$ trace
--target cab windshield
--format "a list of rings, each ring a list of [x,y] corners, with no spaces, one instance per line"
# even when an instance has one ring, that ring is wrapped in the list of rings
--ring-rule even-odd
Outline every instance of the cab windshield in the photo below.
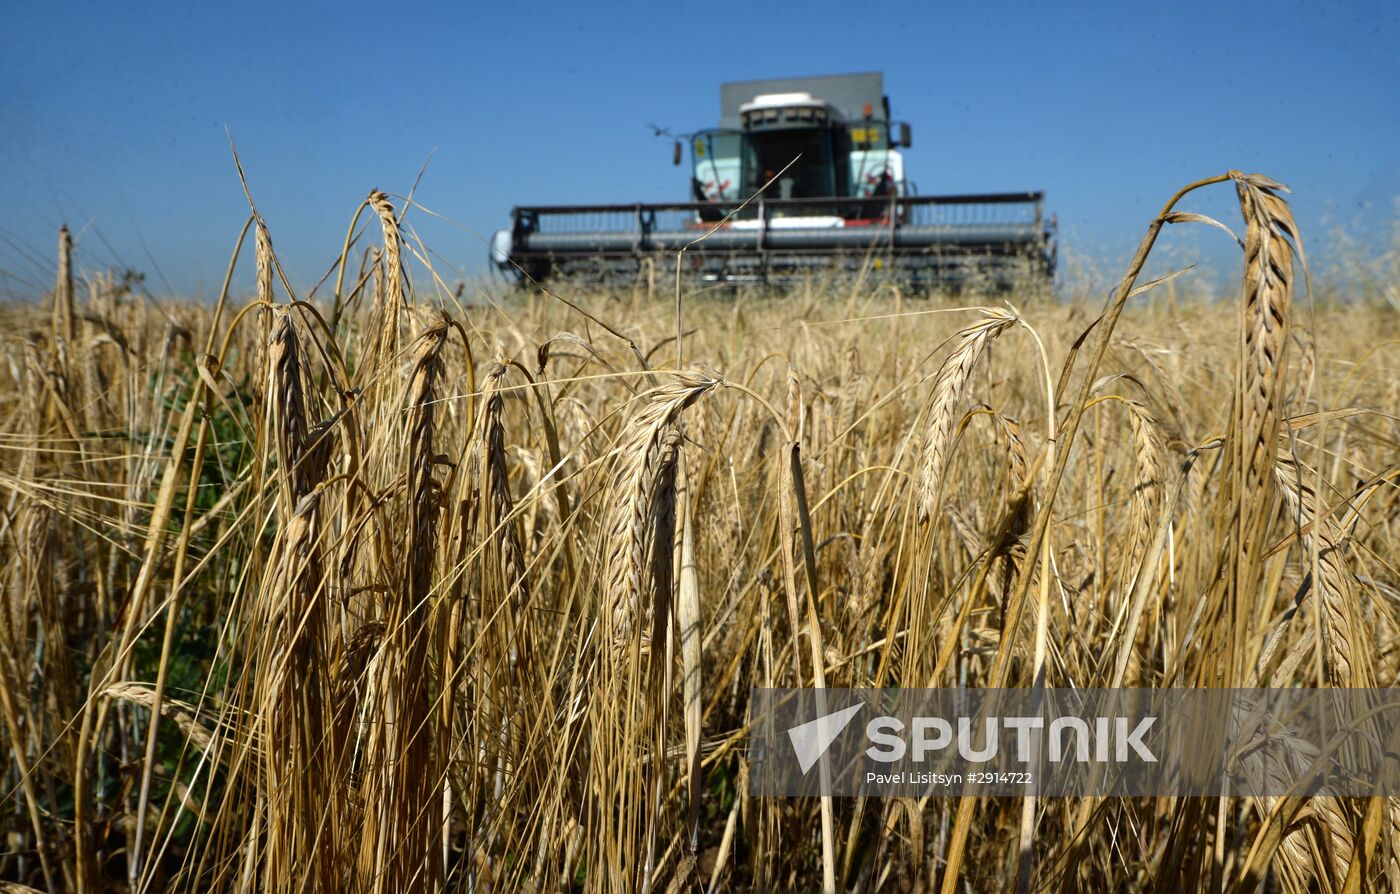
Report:
[[[746,134],[743,179],[743,193],[750,196],[774,177],[778,177],[766,195],[780,199],[825,198],[837,195],[834,163],[832,159],[832,131],[824,128],[805,128],[766,131]]]

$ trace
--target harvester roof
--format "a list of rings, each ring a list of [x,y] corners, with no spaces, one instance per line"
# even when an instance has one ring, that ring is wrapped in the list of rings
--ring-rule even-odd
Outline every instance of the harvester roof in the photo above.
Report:
[[[832,121],[840,122],[843,118],[838,108],[805,92],[790,93],[760,94],[740,107],[742,122],[745,130],[822,126],[826,126]]]
[[[868,117],[875,121],[887,121],[888,113],[883,88],[883,73],[867,73],[729,82],[721,85],[721,111],[720,128],[737,130],[743,126],[742,112],[745,105],[754,104],[760,96],[806,93],[811,99],[827,104],[849,122]]]

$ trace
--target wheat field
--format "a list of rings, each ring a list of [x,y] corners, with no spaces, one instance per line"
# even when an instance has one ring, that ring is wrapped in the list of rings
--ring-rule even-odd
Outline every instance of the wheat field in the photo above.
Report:
[[[459,293],[438,278],[400,200],[376,191],[359,208],[338,267],[311,295],[291,290],[266,221],[251,213],[228,270],[254,269],[257,293],[204,304],[150,301],[129,278],[76,267],[67,230],[60,234],[54,292],[0,311],[0,715],[4,891],[995,891],[1400,891],[1400,801],[1393,799],[761,799],[748,796],[747,714],[750,687],[1194,687],[1394,685],[1400,659],[1400,317],[1373,294],[1327,301],[1308,294],[1295,223],[1279,183],[1233,172],[1190,187],[1236,191],[1241,272],[1227,294],[1206,302],[1138,276],[1162,226],[1210,223],[1166,204],[1112,296],[1056,302],[1031,294],[915,297],[876,279],[813,283],[781,293],[672,294],[665,271],[620,289]]]

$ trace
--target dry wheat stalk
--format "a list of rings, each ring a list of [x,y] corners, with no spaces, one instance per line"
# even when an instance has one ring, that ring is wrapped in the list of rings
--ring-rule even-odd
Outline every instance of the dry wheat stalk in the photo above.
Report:
[[[331,450],[331,432],[327,426],[309,429],[301,342],[289,307],[272,305],[264,314],[271,327],[266,353],[267,424],[277,459],[281,537],[257,605],[263,625],[258,684],[263,735],[267,746],[261,792],[265,793],[267,834],[262,872],[265,886],[273,888],[298,870],[316,886],[336,886],[343,861],[338,837],[316,835],[314,830],[328,823],[337,829],[343,821],[333,795],[339,773],[340,742],[329,712],[335,703],[324,573],[321,555],[321,490],[316,487],[325,478]],[[258,225],[259,275],[271,275],[271,246],[264,227]],[[269,278],[259,289],[272,287]]]
[[[208,751],[214,743],[216,734],[199,717],[200,712],[195,705],[165,696],[160,703],[161,715],[173,721],[195,747],[203,751]],[[116,682],[107,687],[101,692],[104,696],[140,705],[148,709],[155,703],[154,689],[148,684],[132,682]]]
[[[1304,480],[1301,467],[1290,458],[1275,456],[1282,420],[1293,279],[1293,246],[1302,246],[1290,208],[1279,194],[1288,188],[1264,176],[1231,171],[1246,226],[1242,320],[1243,328],[1242,361],[1235,421],[1235,487],[1241,501],[1236,510],[1236,546],[1239,552],[1235,598],[1238,606],[1249,606],[1262,571],[1256,553],[1264,544],[1271,481],[1276,480],[1291,515],[1303,526],[1309,518],[1314,524],[1318,601],[1326,669],[1333,686],[1367,686],[1371,679],[1368,652],[1355,638],[1366,636],[1358,618],[1339,538],[1330,528],[1331,520],[1318,517],[1315,493]],[[1311,803],[1302,818],[1312,817],[1281,842],[1279,854],[1285,878],[1296,888],[1305,888],[1310,874],[1322,879],[1344,879],[1356,845],[1345,803],[1324,797]],[[1268,811],[1274,799],[1264,799]]]
[[[1023,538],[1029,530],[1034,518],[1034,505],[1028,497],[1018,509],[1007,533],[1004,547],[994,559],[1001,563],[999,579],[1001,599],[1005,599],[1013,592],[1016,581],[1025,570],[1026,551]],[[1005,486],[1003,490],[1003,500],[1009,504],[1017,490],[1026,480],[1029,468],[1024,442],[1018,420],[993,411],[992,418],[997,431],[1006,441],[1008,467]]]
[[[1270,476],[1281,419],[1282,380],[1285,373],[1293,279],[1292,248],[1288,241],[1298,242],[1296,227],[1289,205],[1278,194],[1288,188],[1262,175],[1234,173],[1233,177],[1246,227],[1243,295],[1244,315],[1244,366],[1241,385],[1243,407],[1240,443],[1246,492],[1262,494]]]
[[[408,417],[404,486],[405,530],[401,544],[400,585],[391,592],[385,612],[385,635],[371,671],[371,682],[367,696],[375,715],[366,745],[362,797],[371,813],[363,822],[358,871],[373,882],[373,890],[391,891],[441,882],[443,866],[435,854],[441,831],[441,778],[445,752],[432,721],[432,646],[440,640],[428,627],[436,552],[442,488],[433,475],[438,460],[435,444],[439,390],[445,366],[442,354],[451,324],[443,318],[415,340],[407,393]]]
[[[437,398],[444,371],[442,352],[449,330],[449,322],[443,318],[420,335],[415,346],[408,394],[409,420],[407,453],[409,461],[407,488],[412,521],[408,544],[409,592],[414,603],[426,597],[430,586],[440,502],[440,488],[433,474],[438,459],[433,445],[438,411]]]
[[[399,353],[400,310],[406,305],[406,290],[403,275],[401,248],[402,238],[392,203],[384,192],[376,191],[371,193],[368,200],[371,208],[379,217],[382,236],[382,254],[375,269],[377,275],[375,300],[370,318],[372,359],[366,365],[372,376]]]
[[[1127,567],[1131,576],[1125,579],[1130,590],[1132,578],[1141,573],[1140,566],[1160,514],[1165,497],[1166,455],[1165,440],[1158,420],[1144,404],[1133,400],[1125,400],[1135,448],[1135,477],[1132,487],[1132,510],[1129,523],[1132,539],[1127,558]]]
[[[264,221],[258,217],[255,227],[255,265],[256,295],[258,300],[268,305],[274,303],[273,282],[273,250],[269,231]]]
[[[518,521],[512,518],[514,506],[506,463],[505,434],[503,422],[504,396],[501,391],[504,377],[509,368],[503,355],[499,354],[483,381],[481,392],[481,407],[468,463],[467,483],[471,490],[467,498],[469,502],[469,522],[466,529],[482,540],[490,539],[497,553],[499,569],[504,588],[517,612],[522,608],[526,599],[525,561]],[[467,546],[465,538],[461,547],[464,551]]]
[[[860,355],[856,345],[852,344],[848,348],[845,360],[845,366],[841,373],[838,404],[835,414],[835,422],[838,427],[836,441],[859,438],[861,434],[861,415],[870,402],[868,391],[869,383],[861,368]]]
[[[1334,518],[1320,516],[1317,498],[1304,467],[1290,456],[1280,454],[1275,461],[1274,474],[1287,506],[1290,523],[1298,530],[1304,532],[1300,538],[1308,555],[1316,548],[1318,579],[1313,581],[1321,623],[1324,663],[1330,685],[1343,688],[1362,688],[1372,685],[1371,658],[1373,648],[1353,593],[1351,572],[1346,563],[1342,533],[1336,529]]]
[[[611,886],[617,890],[649,890],[655,862],[660,800],[665,785],[660,760],[666,752],[670,665],[669,644],[662,642],[670,622],[676,537],[676,499],[681,413],[720,383],[714,378],[684,373],[636,398],[640,405],[620,433],[612,466],[605,472],[601,492],[607,507],[601,515],[602,580],[598,656],[601,661],[586,672],[598,681],[588,689],[590,722],[587,731],[588,781],[598,859],[606,859],[613,868]]]
[[[61,338],[71,345],[75,342],[77,317],[74,303],[75,299],[72,264],[72,239],[68,227],[64,225],[60,227],[58,246],[58,270],[53,301],[52,333],[55,341]]]
[[[374,190],[369,197],[370,206],[380,219],[383,245],[385,268],[385,302],[397,307],[405,303],[405,287],[402,276],[401,243],[402,239],[394,208],[386,193]]]
[[[1246,229],[1241,322],[1243,331],[1239,377],[1233,423],[1232,489],[1223,491],[1219,516],[1235,515],[1234,548],[1238,556],[1233,578],[1236,625],[1231,638],[1243,637],[1262,570],[1258,557],[1268,536],[1265,523],[1271,504],[1274,454],[1284,413],[1282,407],[1293,277],[1291,238],[1297,244],[1296,226],[1287,203],[1277,194],[1287,188],[1263,176],[1232,172]],[[1231,673],[1243,672],[1236,658]]]
[[[475,630],[474,650],[495,654],[495,660],[470,664],[471,686],[483,693],[515,691],[540,671],[527,639],[532,629],[524,615],[528,589],[525,557],[506,465],[503,386],[509,363],[498,348],[497,358],[483,379],[478,414],[463,476],[458,481],[455,564],[458,570],[449,599],[450,617],[446,653],[447,679],[454,682],[465,667],[461,667],[461,632]],[[507,765],[517,760],[520,726],[517,713],[503,709],[500,698],[486,697],[478,705],[471,724],[481,741],[487,743],[476,763],[491,774],[493,789],[503,783]],[[449,732],[449,750],[471,748]],[[444,725],[450,732],[456,722],[444,705]],[[469,605],[474,605],[471,623],[463,624]]]
[[[930,521],[937,510],[948,451],[958,418],[957,410],[965,388],[980,355],[989,343],[1016,322],[1016,316],[998,309],[988,309],[986,318],[959,331],[957,345],[936,374],[932,397],[927,412],[927,424],[918,483],[921,521]]]
[[[271,889],[297,870],[320,886],[336,885],[344,858],[336,850],[343,842],[336,837],[317,837],[313,831],[327,823],[334,828],[344,822],[335,793],[343,785],[341,735],[330,715],[335,699],[321,543],[321,490],[315,489],[302,496],[284,527],[269,582],[260,595],[260,608],[265,614],[264,652],[259,659],[261,700],[258,715],[263,721],[266,750],[263,790],[268,808],[264,884]]]
[[[272,309],[272,329],[267,348],[267,400],[268,423],[281,472],[280,481],[284,498],[282,511],[284,519],[290,515],[298,503],[314,486],[313,474],[324,471],[306,468],[303,461],[308,438],[307,414],[304,392],[300,343],[289,311],[281,306]]]
[[[51,344],[53,352],[53,375],[60,413],[67,415],[82,411],[85,402],[79,379],[83,371],[83,357],[71,358],[72,352],[80,352],[81,346],[77,344],[78,322],[75,299],[72,264],[72,238],[65,224],[60,230],[58,252],[58,270],[53,301],[53,318],[51,330]],[[84,449],[83,441],[75,438],[73,446],[80,451]],[[71,359],[77,359],[79,366],[70,365]]]
[[[669,601],[674,528],[676,454],[681,438],[674,425],[683,411],[721,383],[716,379],[696,373],[683,375],[644,394],[642,408],[631,418],[621,438],[611,494],[614,502],[605,525],[604,617],[611,619],[608,640],[617,649],[626,649],[639,625],[651,620],[657,600]]]

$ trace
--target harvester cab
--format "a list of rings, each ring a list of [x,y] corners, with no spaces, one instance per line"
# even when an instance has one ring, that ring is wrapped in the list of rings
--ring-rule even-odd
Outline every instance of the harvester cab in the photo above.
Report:
[[[775,199],[874,198],[907,193],[902,154],[891,145],[887,98],[881,96],[879,104],[863,102],[858,119],[849,121],[845,110],[808,91],[760,93],[738,107],[739,128],[703,130],[689,139],[693,166],[692,190],[695,201],[717,206],[701,213],[700,218],[718,220],[725,215],[718,209],[756,194],[766,186],[768,195]],[[815,225],[831,225],[824,217],[858,221],[863,210],[857,206],[831,207],[824,216],[809,208],[796,215],[793,208],[779,208],[776,217],[787,219],[811,219]],[[900,126],[901,145],[908,147],[911,129],[906,123]]]
[[[498,232],[492,240],[492,260],[523,283],[561,274],[592,281],[620,281],[636,276],[649,259],[674,261],[683,246],[685,271],[705,281],[731,284],[779,282],[834,271],[882,271],[916,285],[962,285],[975,278],[995,287],[1052,278],[1055,264],[1055,226],[1043,215],[1043,195],[1037,192],[920,197],[906,174],[903,152],[912,145],[910,124],[892,120],[881,73],[723,83],[719,126],[686,136],[692,168],[688,203],[516,207],[511,230]]]

